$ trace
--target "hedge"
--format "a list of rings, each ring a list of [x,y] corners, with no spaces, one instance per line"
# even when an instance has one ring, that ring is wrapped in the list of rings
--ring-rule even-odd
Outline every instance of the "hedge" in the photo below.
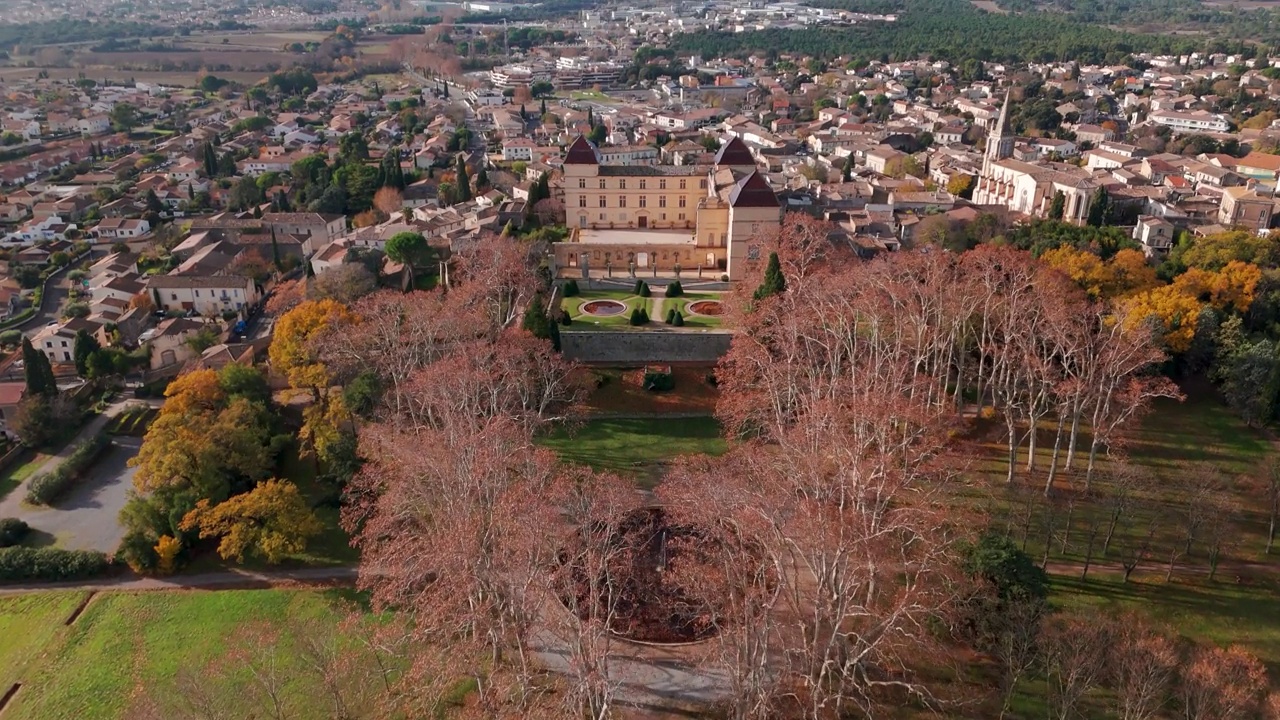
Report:
[[[672,298],[683,296],[683,289],[681,283],[677,280],[667,285],[665,292],[665,297]]]
[[[94,551],[77,551],[48,548],[9,547],[0,550],[0,581],[15,581],[38,580],[54,581],[78,579],[102,574],[111,566],[106,554]]]
[[[563,286],[563,297],[574,297],[580,295],[580,289],[575,279],[568,279]]]
[[[26,501],[31,504],[48,505],[72,487],[80,480],[83,473],[111,444],[110,434],[103,433],[77,446],[66,460],[50,473],[37,476],[29,482]]]
[[[22,542],[30,530],[29,526],[26,522],[16,518],[4,518],[0,520],[0,548],[5,548],[17,545]]]

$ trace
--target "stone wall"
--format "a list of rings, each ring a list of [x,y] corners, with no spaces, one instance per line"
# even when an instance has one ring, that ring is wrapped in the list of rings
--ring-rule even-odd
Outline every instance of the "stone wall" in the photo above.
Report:
[[[652,363],[679,362],[716,363],[729,349],[732,333],[724,331],[694,332],[660,331],[587,331],[565,330],[561,332],[562,353],[569,359],[584,362],[631,366]]]

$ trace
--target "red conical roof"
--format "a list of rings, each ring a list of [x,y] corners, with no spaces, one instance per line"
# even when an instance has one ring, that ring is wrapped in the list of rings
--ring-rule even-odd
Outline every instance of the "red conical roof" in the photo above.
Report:
[[[568,148],[563,164],[590,164],[595,165],[600,163],[595,146],[588,140],[583,135],[579,135]]]

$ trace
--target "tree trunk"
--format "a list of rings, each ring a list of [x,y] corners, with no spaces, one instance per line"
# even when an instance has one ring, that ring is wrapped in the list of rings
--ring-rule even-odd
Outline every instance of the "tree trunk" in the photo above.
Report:
[[[1176,548],[1171,550],[1165,579],[1166,583],[1171,583],[1173,570],[1174,570],[1177,553]]]
[[[1098,526],[1095,522],[1089,535],[1083,569],[1081,576],[1082,582],[1087,578],[1087,574],[1090,568],[1093,550],[1098,532]]]
[[[1011,414],[1007,415],[1010,419],[1006,421],[1008,433],[1008,460],[1007,483],[1012,485],[1015,475],[1017,442],[1016,429],[1013,422]],[[1011,413],[1010,409],[1006,407],[1004,412]]]
[[[1210,546],[1209,557],[1210,573],[1207,580],[1211,583],[1214,582],[1217,570],[1220,564],[1221,550],[1220,544],[1215,542]]]
[[[1029,408],[1028,419],[1029,425],[1028,430],[1029,444],[1028,442],[1027,469],[1029,472],[1034,471],[1038,436],[1037,429],[1037,416]]]
[[[1051,491],[1053,482],[1055,478],[1058,464],[1059,454],[1065,421],[1065,417],[1060,417],[1058,422],[1050,467],[1045,487],[1045,491],[1046,497]]]
[[[1096,458],[1099,442],[1096,435],[1091,441],[1088,463],[1086,473],[1086,477],[1085,492],[1088,493],[1091,489],[1091,483],[1096,463]]]
[[[1266,545],[1265,554],[1270,555],[1272,550],[1277,530],[1277,516],[1280,509],[1280,504],[1273,498],[1269,520],[1268,538]]]
[[[1078,435],[1081,413],[1081,409],[1077,407],[1073,412],[1071,427],[1069,437],[1069,441],[1066,460],[1065,461],[1064,470],[1070,471],[1072,467],[1075,453],[1076,453]]]
[[[1112,513],[1109,523],[1108,529],[1106,533],[1102,550],[1102,553],[1105,557],[1109,551],[1109,547],[1112,541],[1120,513],[1117,511]]]
[[[1072,522],[1075,502],[1073,501],[1068,502],[1068,511],[1064,527],[1064,532],[1061,544],[1060,555],[1066,556],[1067,551]]]

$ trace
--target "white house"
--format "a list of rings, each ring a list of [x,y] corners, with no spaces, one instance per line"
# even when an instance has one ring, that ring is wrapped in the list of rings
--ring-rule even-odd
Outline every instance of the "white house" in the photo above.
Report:
[[[79,120],[78,125],[80,132],[85,135],[94,135],[106,133],[110,130],[111,126],[110,119],[105,115],[95,115]]]
[[[196,276],[158,275],[147,278],[146,287],[151,293],[157,308],[171,312],[194,312],[203,316],[214,316],[229,312],[244,313],[257,304],[260,296],[252,279],[234,275]]]
[[[537,144],[531,140],[526,138],[512,138],[514,139],[504,140],[502,144],[502,157],[504,161],[532,161]]]

